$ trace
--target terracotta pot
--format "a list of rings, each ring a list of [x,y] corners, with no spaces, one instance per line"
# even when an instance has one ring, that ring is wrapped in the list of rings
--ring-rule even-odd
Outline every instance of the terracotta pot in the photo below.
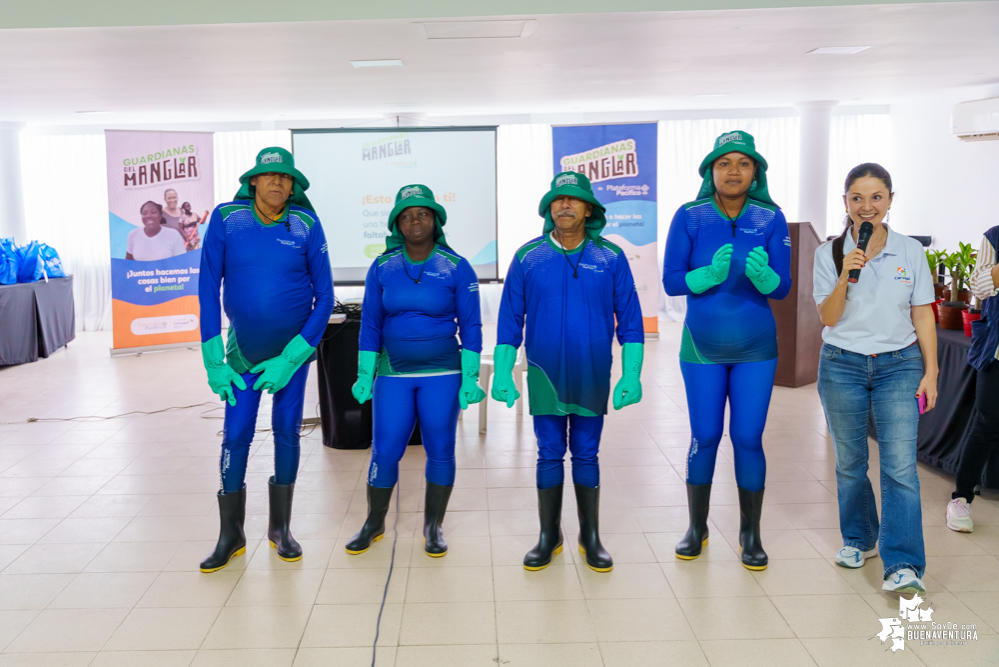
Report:
[[[938,307],[940,315],[939,325],[942,329],[955,330],[961,330],[964,328],[962,314],[967,308],[967,304],[960,302],[955,302],[954,301],[941,303]]]
[[[942,298],[946,302],[951,301],[951,295],[952,291],[949,286],[946,286],[941,289],[939,296],[936,298]]]
[[[981,319],[981,311],[966,310],[962,314],[963,323],[965,335],[972,338],[972,322],[976,321]]]
[[[970,306],[972,303],[972,294],[970,290],[962,290],[957,293],[956,301],[962,301]]]
[[[948,288],[942,283],[935,283],[934,286],[935,298],[940,299],[944,299],[944,291]]]

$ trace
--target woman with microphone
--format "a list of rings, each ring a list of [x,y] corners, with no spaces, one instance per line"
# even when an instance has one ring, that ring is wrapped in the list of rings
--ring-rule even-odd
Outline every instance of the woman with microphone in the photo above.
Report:
[[[879,552],[884,566],[883,591],[908,594],[926,591],[922,581],[925,565],[919,486],[916,465],[916,438],[919,414],[934,407],[937,394],[937,363],[932,280],[921,244],[890,229],[884,222],[893,201],[891,177],[882,166],[866,162],[849,171],[843,192],[848,224],[842,235],[818,248],[814,266],[814,296],[824,328],[817,386],[835,448],[840,527],[844,545],[834,560],[843,567],[858,568]],[[880,521],[868,470],[868,412],[873,411],[880,455],[882,510]]]

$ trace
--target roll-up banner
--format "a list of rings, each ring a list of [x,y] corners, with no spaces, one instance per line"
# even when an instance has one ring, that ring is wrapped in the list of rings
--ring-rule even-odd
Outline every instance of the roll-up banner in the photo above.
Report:
[[[586,175],[592,183],[595,196],[606,208],[607,224],[601,235],[621,247],[628,258],[638,294],[646,333],[658,333],[658,296],[660,280],[657,253],[657,123],[567,126],[553,126],[553,152],[555,173],[575,171]]]
[[[201,245],[209,215],[214,207],[213,150],[213,133],[122,131],[106,131],[113,318],[113,353],[139,352],[149,348],[161,349],[199,341],[198,277],[201,255]]]

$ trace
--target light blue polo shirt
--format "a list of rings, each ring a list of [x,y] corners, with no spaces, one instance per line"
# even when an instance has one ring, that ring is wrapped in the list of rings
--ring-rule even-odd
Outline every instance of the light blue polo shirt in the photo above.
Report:
[[[826,343],[859,354],[868,355],[885,353],[903,348],[917,341],[910,311],[910,307],[934,303],[935,298],[931,275],[922,245],[914,239],[894,232],[888,227],[888,236],[885,248],[861,270],[859,281],[848,286],[845,309],[836,327],[824,327],[822,336]],[[813,278],[813,295],[818,305],[833,292],[838,278],[832,255],[832,242],[827,242],[816,251]],[[857,247],[851,234],[846,234],[843,251],[845,256]]]

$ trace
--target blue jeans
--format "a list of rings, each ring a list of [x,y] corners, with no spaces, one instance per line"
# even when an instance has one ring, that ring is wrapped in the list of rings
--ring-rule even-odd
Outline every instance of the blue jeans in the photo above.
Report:
[[[840,526],[844,544],[867,552],[878,545],[886,577],[902,568],[912,568],[921,578],[926,568],[921,520],[920,490],[916,464],[916,440],[919,414],[915,394],[923,374],[922,356],[917,344],[891,352],[874,355],[861,355],[824,343],[819,366],[818,389],[835,447]],[[868,423],[871,410],[876,424],[880,458],[882,515],[880,528],[872,485],[868,477]]]

